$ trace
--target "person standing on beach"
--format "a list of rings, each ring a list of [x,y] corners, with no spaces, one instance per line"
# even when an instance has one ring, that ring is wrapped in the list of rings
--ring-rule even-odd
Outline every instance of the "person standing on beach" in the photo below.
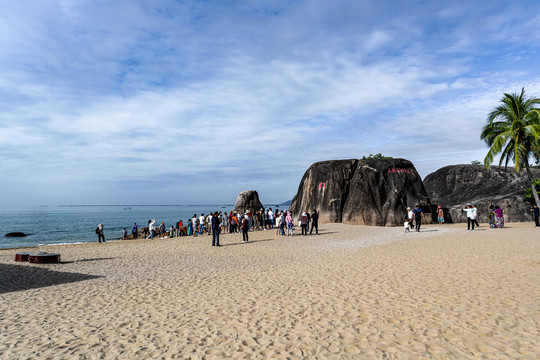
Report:
[[[192,219],[188,219],[187,228],[187,233],[188,231],[187,235],[189,236],[192,236],[193,234],[193,223]]]
[[[132,228],[132,231],[133,239],[137,239],[138,233],[138,227],[136,223],[135,222]]]
[[[495,215],[495,219],[496,227],[499,228],[504,228],[504,210],[498,206],[495,206],[495,211],[494,209]]]
[[[310,231],[310,235],[312,234],[314,227],[317,235],[318,235],[318,221],[319,215],[315,208],[314,210],[313,208],[313,212],[311,216],[311,222],[312,222]]]
[[[212,246],[221,246],[219,242],[220,228],[221,224],[217,212],[215,212],[213,217],[211,218],[212,238]]]
[[[441,206],[438,206],[437,213],[437,219],[439,224],[443,224],[444,222],[444,212]]]
[[[268,219],[268,225],[269,229],[273,229],[274,223],[274,213],[272,212],[272,208],[269,208],[267,215]]]
[[[540,211],[536,204],[532,206],[534,208],[529,211],[533,212],[534,222],[535,220],[535,225],[536,227],[540,227],[539,219],[540,213]]]
[[[495,217],[494,206],[492,205],[490,205],[489,210],[489,219],[488,221],[490,228],[495,228]]]
[[[248,240],[249,225],[248,221],[248,217],[246,214],[242,220],[241,227],[241,228],[243,235],[243,243],[247,243],[249,239]]]
[[[96,234],[98,235],[98,239],[99,243],[103,242],[101,241],[102,239],[104,244],[105,242],[104,231],[103,224],[99,224],[97,228],[96,229]]]
[[[307,235],[307,217],[306,212],[303,212],[300,218],[301,234],[303,235]]]
[[[293,220],[292,213],[289,211],[287,214],[286,218],[287,228],[287,236],[293,236]]]
[[[147,238],[148,239],[152,239],[153,241],[155,234],[154,226],[155,222],[155,218],[152,220],[148,220],[148,224],[149,234]]]
[[[126,240],[127,238],[127,229],[125,228],[123,228],[122,233],[122,240]]]
[[[414,211],[413,210],[414,216],[414,220],[416,227],[416,232],[420,232],[420,229],[422,221],[424,217],[423,211],[421,210],[420,205],[416,205],[416,207]]]
[[[475,223],[473,217],[474,210],[472,206],[470,205],[469,205],[462,210],[465,211],[467,215],[467,230],[470,231],[471,229],[471,223],[472,225],[472,231],[474,231]]]

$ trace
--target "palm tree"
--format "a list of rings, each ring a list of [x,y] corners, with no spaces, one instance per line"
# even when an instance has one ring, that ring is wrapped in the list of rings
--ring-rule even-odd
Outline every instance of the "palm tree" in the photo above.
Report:
[[[535,187],[533,183],[534,179],[530,167],[529,159],[532,157],[538,157],[538,149],[540,149],[540,108],[536,107],[540,104],[540,98],[525,98],[525,92],[523,87],[520,94],[507,94],[506,92],[501,100],[501,104],[488,114],[487,123],[484,127],[480,137],[490,147],[484,160],[484,164],[487,170],[493,161],[494,156],[501,154],[499,166],[505,161],[505,170],[510,160],[514,162],[516,173],[521,169],[525,169],[532,186],[532,190],[537,206],[540,207],[540,201]]]

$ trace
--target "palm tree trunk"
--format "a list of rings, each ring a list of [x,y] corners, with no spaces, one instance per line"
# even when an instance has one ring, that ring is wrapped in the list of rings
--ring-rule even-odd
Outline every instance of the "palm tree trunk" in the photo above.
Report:
[[[527,163],[526,169],[527,173],[527,174],[531,183],[532,192],[537,206],[538,207],[540,208],[540,201],[537,190],[536,189],[534,184],[534,180],[535,180],[533,177],[529,167]]]

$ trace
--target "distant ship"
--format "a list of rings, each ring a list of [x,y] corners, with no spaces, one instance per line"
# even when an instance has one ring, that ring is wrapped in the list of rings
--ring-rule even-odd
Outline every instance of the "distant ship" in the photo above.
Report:
[[[130,207],[127,207],[123,208],[123,210],[131,210],[131,208]]]

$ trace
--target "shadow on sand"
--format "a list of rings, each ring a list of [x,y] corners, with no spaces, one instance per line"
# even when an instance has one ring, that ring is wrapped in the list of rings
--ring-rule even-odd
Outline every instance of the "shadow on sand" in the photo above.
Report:
[[[220,246],[230,246],[241,245],[245,245],[253,243],[262,242],[272,241],[275,239],[261,239],[259,240],[255,240],[251,241],[251,239],[248,243],[244,243],[240,242],[236,243],[223,244]]]
[[[68,264],[82,262],[98,261],[105,260],[112,260],[117,258],[94,258],[92,259],[85,259],[69,261],[62,261],[59,263],[64,264]]]
[[[5,264],[0,264],[0,294],[44,287],[75,282],[88,280],[102,277],[102,276],[56,271],[40,266],[17,265]]]

